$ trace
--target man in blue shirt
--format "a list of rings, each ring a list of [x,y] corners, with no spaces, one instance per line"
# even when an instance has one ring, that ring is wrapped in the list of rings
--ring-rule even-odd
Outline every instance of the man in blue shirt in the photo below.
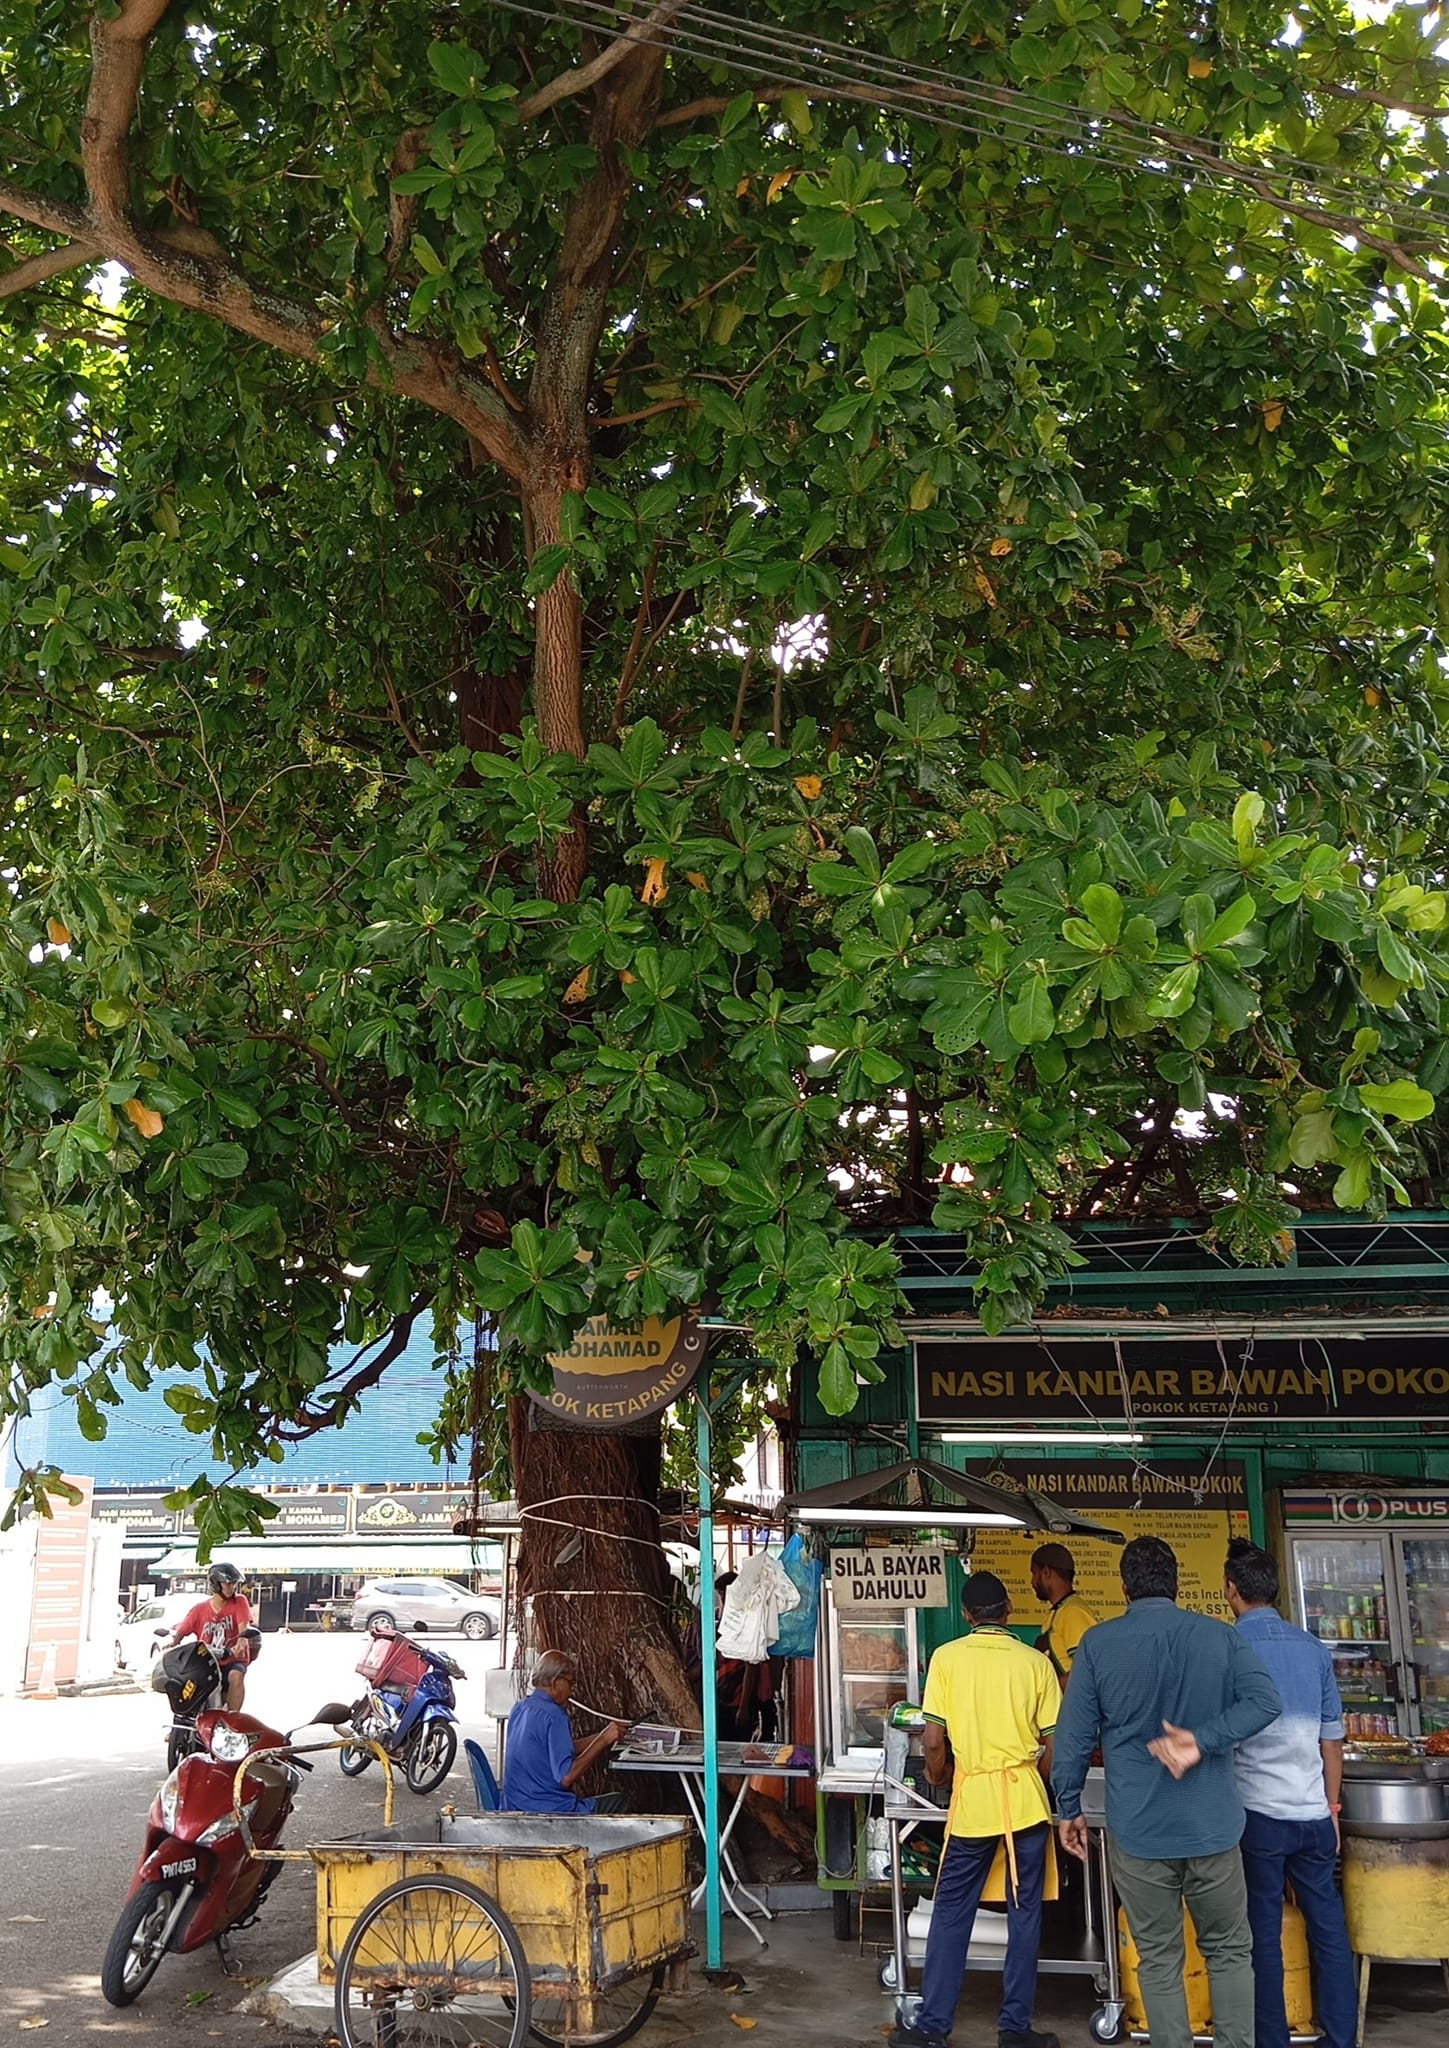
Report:
[[[600,1800],[579,1798],[571,1789],[609,1748],[627,1733],[628,1723],[608,1722],[599,1733],[577,1747],[566,1708],[576,1680],[576,1662],[564,1652],[549,1650],[541,1655],[534,1668],[531,1693],[513,1709],[508,1719],[502,1804],[503,1810],[544,1814],[575,1815],[610,1809],[619,1802],[617,1793]]]
[[[1257,2048],[1288,2048],[1281,1928],[1285,1878],[1302,1913],[1315,1971],[1319,2017],[1326,2048],[1354,2048],[1357,2030],[1354,1966],[1342,1902],[1335,1884],[1344,1727],[1332,1660],[1324,1644],[1276,1614],[1280,1575],[1273,1558],[1255,1546],[1239,1539],[1230,1545],[1225,1574],[1225,1593],[1237,1619],[1237,1630],[1263,1663],[1283,1699],[1283,1714],[1261,1733],[1237,1745],[1235,1779],[1247,1814],[1242,1849],[1253,1950]]]
[[[1235,1629],[1177,1608],[1177,1560],[1168,1544],[1145,1536],[1126,1545],[1120,1564],[1127,1613],[1095,1626],[1081,1641],[1058,1725],[1052,1781],[1065,1849],[1083,1859],[1086,1854],[1086,1825],[1081,1816],[1081,1792],[1094,1750],[1102,1747],[1106,1771],[1106,1820],[1113,1877],[1140,1955],[1139,1979],[1154,2048],[1192,2048],[1185,1990],[1184,1903],[1190,1911],[1211,1984],[1215,2048],[1254,2048],[1252,1953],[1239,1842],[1245,1819],[1233,1778],[1233,1749],[1277,1718],[1281,1703],[1272,1681]]]

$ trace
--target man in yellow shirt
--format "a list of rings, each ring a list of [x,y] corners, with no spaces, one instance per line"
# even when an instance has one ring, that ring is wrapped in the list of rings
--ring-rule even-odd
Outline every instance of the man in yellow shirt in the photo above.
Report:
[[[1048,1657],[1063,1689],[1070,1678],[1072,1662],[1081,1640],[1099,1619],[1075,1590],[1075,1561],[1070,1551],[1061,1543],[1049,1542],[1038,1547],[1030,1560],[1032,1591],[1052,1609],[1046,1627],[1037,1639],[1036,1648]]]
[[[1043,1775],[1051,1770],[1052,1735],[1062,1696],[1052,1665],[1005,1630],[1011,1604],[1004,1583],[991,1572],[976,1572],[967,1579],[961,1600],[971,1633],[939,1649],[931,1658],[924,1696],[926,1777],[933,1784],[952,1783],[952,1797],[924,1964],[921,2009],[914,2024],[897,2026],[891,2037],[892,2048],[945,2048],[958,2003],[975,1915],[998,1850],[1006,1842],[1008,1935],[999,2026],[999,2048],[1058,2048],[1057,2036],[1032,2030],[1043,1896],[1050,1831],[1050,1805]]]

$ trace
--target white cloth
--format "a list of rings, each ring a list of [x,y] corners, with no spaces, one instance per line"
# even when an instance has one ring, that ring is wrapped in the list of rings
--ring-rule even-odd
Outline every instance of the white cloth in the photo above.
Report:
[[[727,1588],[717,1639],[717,1656],[752,1663],[764,1661],[770,1644],[779,1636],[779,1617],[800,1605],[800,1593],[776,1557],[764,1551],[745,1559],[734,1582]]]

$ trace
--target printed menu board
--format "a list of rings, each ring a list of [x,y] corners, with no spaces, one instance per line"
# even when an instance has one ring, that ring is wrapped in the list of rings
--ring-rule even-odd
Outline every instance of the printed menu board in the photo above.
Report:
[[[1231,1618],[1223,1592],[1223,1568],[1229,1539],[1251,1534],[1241,1466],[1218,1466],[1205,1482],[1167,1467],[1162,1474],[1133,1470],[1130,1460],[1084,1462],[1006,1461],[983,1476],[1008,1489],[1026,1487],[1127,1537],[1157,1536],[1171,1545],[1179,1560],[1179,1605],[1230,1622]],[[1062,1541],[1076,1565],[1076,1590],[1100,1620],[1122,1613],[1125,1604],[1119,1576],[1122,1546],[1093,1538],[983,1528],[976,1532],[969,1569],[994,1571],[1006,1584],[1013,1604],[1011,1627],[1045,1626],[1048,1610],[1031,1590],[1029,1560],[1042,1542]],[[1201,1486],[1202,1506],[1196,1505],[1190,1488]]]

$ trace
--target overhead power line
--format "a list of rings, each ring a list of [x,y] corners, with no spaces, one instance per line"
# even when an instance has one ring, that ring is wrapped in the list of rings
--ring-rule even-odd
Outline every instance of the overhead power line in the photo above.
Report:
[[[1108,170],[1171,177],[1243,191],[1289,214],[1312,219],[1320,212],[1341,216],[1320,223],[1401,256],[1357,211],[1368,205],[1390,216],[1394,232],[1449,231],[1449,212],[1421,193],[1392,189],[1383,175],[1361,169],[1350,177],[1329,175],[1322,166],[1273,148],[1256,157],[1234,157],[1191,135],[1116,110],[1099,115],[1012,87],[995,85],[718,13],[688,0],[668,27],[651,27],[612,0],[566,0],[563,8],[530,0],[491,0],[502,10],[576,28],[597,28],[737,74],[746,74],[762,88],[848,98],[932,127]]]

